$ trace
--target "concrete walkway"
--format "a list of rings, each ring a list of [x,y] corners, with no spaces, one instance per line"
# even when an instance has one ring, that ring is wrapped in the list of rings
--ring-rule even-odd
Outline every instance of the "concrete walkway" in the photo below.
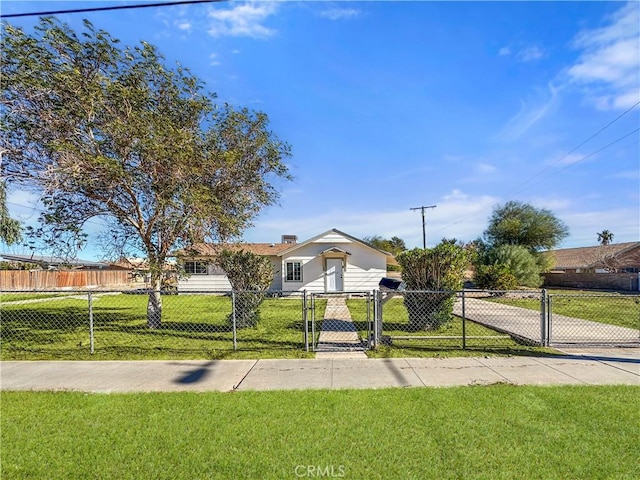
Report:
[[[513,335],[533,343],[541,343],[542,334],[541,317],[539,311],[492,302],[475,298],[465,298],[465,314],[466,318],[495,330]],[[640,330],[633,329],[554,314],[552,318],[551,328],[549,334],[550,346],[559,346],[575,344],[630,344],[634,346],[640,345]],[[456,302],[454,309],[455,315],[462,315],[462,302]]]
[[[53,391],[63,390],[95,392],[212,391],[328,389],[346,389],[405,387],[432,387],[478,385],[501,383],[521,385],[588,385],[621,384],[640,386],[640,348],[619,349],[574,350],[566,354],[531,357],[431,358],[382,359],[354,358],[339,358],[276,360],[155,361],[12,361],[0,362],[0,387],[2,391],[15,390]]]
[[[359,336],[351,317],[350,313],[343,296],[331,296],[327,299],[327,303],[316,348],[316,358],[367,358],[364,352],[365,348]]]

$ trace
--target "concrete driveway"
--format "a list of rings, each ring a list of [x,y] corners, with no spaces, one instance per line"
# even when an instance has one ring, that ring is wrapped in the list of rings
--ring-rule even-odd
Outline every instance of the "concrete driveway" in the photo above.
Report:
[[[465,314],[466,318],[495,330],[509,334],[535,344],[544,343],[545,330],[549,328],[549,346],[578,345],[621,345],[640,346],[640,330],[622,327],[554,314],[549,325],[543,322],[539,311],[523,308],[475,298],[465,298]],[[462,316],[462,304],[459,300],[454,307],[454,314]]]

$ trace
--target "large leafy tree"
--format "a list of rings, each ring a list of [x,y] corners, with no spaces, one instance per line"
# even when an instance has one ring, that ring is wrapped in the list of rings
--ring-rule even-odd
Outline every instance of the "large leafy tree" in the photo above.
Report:
[[[383,250],[392,254],[397,255],[406,250],[406,245],[403,239],[396,236],[391,237],[390,239],[386,239],[379,235],[374,235],[372,236],[364,237],[363,241],[379,249]]]
[[[215,103],[215,95],[204,92],[202,82],[182,66],[167,67],[162,56],[148,43],[127,47],[86,21],[80,34],[53,18],[43,18],[32,34],[3,23],[2,42],[2,142],[4,175],[40,191],[47,210],[43,216],[46,226],[75,234],[90,218],[99,217],[109,222],[113,244],[137,248],[145,253],[150,264],[152,286],[147,311],[148,326],[160,327],[162,307],[160,293],[165,260],[172,250],[203,241],[222,241],[239,236],[263,207],[272,204],[278,199],[277,181],[290,178],[284,160],[290,153],[289,146],[270,133],[266,114]]]
[[[568,235],[568,227],[550,211],[546,209],[538,209],[529,204],[516,201],[511,201],[495,208],[490,219],[488,228],[484,233],[485,240],[489,247],[496,247],[500,245],[519,245],[525,247],[531,252],[553,249]]]
[[[19,221],[10,217],[6,204],[6,187],[5,182],[0,179],[0,241],[1,241],[8,245],[14,244],[20,241],[22,237],[21,230],[21,225]]]

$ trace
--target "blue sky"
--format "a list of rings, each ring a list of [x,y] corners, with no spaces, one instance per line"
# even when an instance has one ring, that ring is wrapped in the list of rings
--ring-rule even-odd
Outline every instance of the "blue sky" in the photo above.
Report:
[[[144,40],[157,46],[170,64],[178,62],[191,68],[221,100],[268,113],[274,134],[291,144],[294,156],[288,161],[295,181],[282,184],[280,204],[264,210],[244,237],[247,242],[279,241],[281,234],[295,234],[303,240],[335,227],[359,238],[368,235],[399,236],[411,247],[422,245],[421,215],[411,207],[438,205],[427,211],[427,245],[432,246],[444,237],[470,241],[482,234],[494,206],[514,199],[549,209],[569,226],[570,232],[562,247],[595,245],[598,232],[606,229],[614,233],[614,242],[640,241],[640,27],[640,2],[273,2],[261,1],[192,5],[109,12],[61,15],[63,20],[78,29],[84,17],[129,45]],[[119,4],[115,2],[4,2],[3,14]],[[13,190],[8,194],[11,213],[28,224],[36,221],[38,205],[35,195]],[[79,256],[90,259],[99,256],[93,243]],[[36,18],[9,20],[30,30]],[[91,232],[99,229],[99,222],[86,225]]]

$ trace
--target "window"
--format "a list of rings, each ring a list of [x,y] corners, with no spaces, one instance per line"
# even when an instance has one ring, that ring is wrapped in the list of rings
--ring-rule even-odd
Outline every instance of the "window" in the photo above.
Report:
[[[189,274],[207,274],[207,266],[206,262],[198,261],[185,261],[184,266],[185,272]]]
[[[302,282],[302,263],[299,261],[293,261],[291,262],[286,262],[285,267],[286,274],[285,281],[296,282]]]

